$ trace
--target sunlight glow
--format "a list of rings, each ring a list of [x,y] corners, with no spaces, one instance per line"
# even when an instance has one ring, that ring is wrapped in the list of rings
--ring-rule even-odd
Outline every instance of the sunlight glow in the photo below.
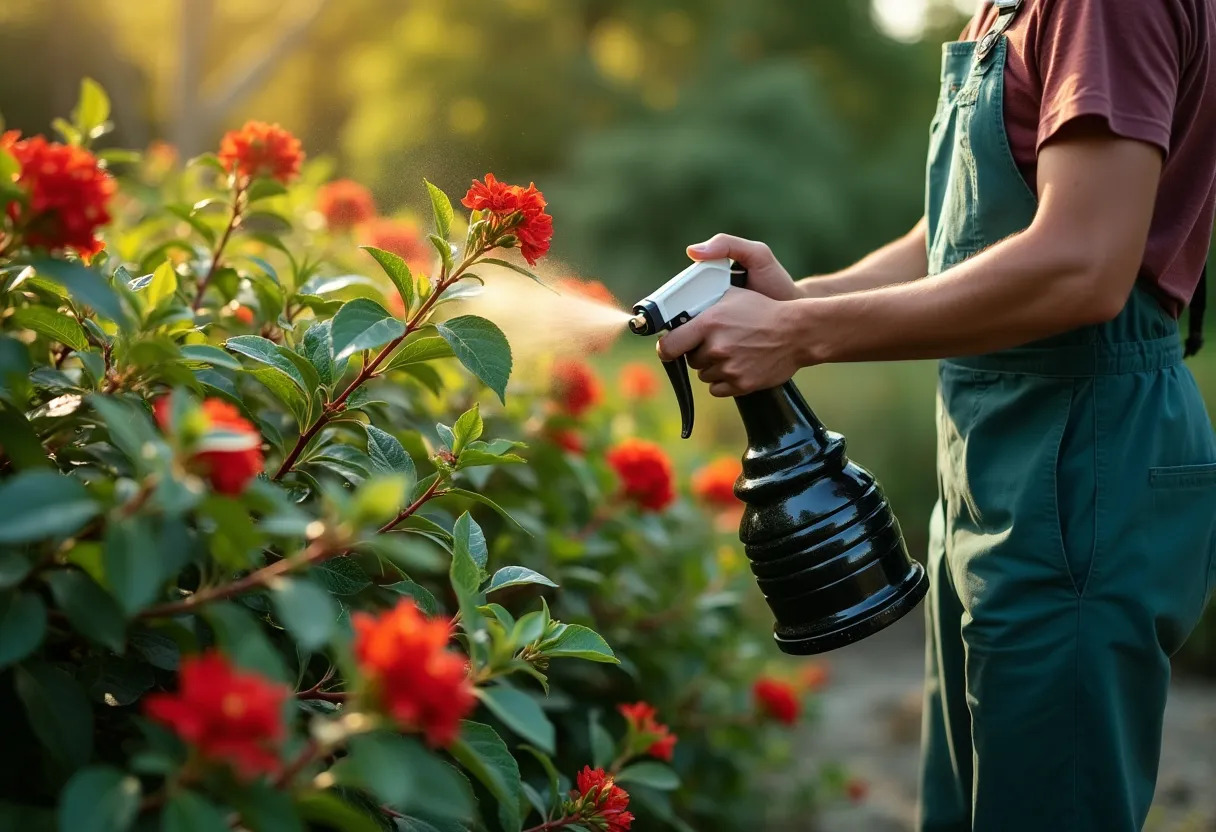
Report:
[[[976,6],[976,0],[872,0],[875,19],[882,30],[892,38],[905,41],[913,41],[920,38],[928,20],[930,6],[937,4],[945,5],[951,3],[964,13],[972,13]]]

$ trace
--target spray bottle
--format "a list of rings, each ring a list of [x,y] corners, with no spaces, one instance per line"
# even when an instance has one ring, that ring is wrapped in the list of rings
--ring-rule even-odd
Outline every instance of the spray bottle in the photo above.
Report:
[[[735,493],[745,504],[739,535],[760,588],[775,618],[774,637],[782,652],[799,655],[822,653],[856,642],[890,625],[915,607],[928,591],[928,579],[923,567],[909,557],[899,524],[874,476],[846,458],[844,437],[823,427],[792,380],[778,387],[734,398],[749,439]],[[746,287],[747,270],[729,259],[696,262],[635,305],[629,327],[637,335],[651,335],[683,325],[715,304],[732,287]],[[681,411],[683,439],[690,437],[695,414],[686,358],[663,363]]]

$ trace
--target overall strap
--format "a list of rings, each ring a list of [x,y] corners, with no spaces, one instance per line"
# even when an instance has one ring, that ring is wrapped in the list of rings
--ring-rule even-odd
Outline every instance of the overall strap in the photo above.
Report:
[[[1023,4],[1023,0],[993,0],[994,5],[998,10],[998,16],[992,27],[979,43],[976,49],[976,56],[981,61],[989,54],[1001,35],[1009,28]]]
[[[1190,303],[1188,321],[1188,335],[1186,339],[1184,355],[1188,357],[1195,355],[1202,347],[1204,342],[1203,331],[1203,322],[1206,305],[1207,267],[1206,262],[1201,272],[1201,276]]]

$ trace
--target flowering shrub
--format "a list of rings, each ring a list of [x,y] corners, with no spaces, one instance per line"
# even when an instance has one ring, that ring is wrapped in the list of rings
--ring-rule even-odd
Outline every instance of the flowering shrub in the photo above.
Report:
[[[393,222],[400,246],[358,248],[306,219],[323,203],[299,142],[280,127],[253,122],[224,136],[219,151],[179,166],[173,153],[91,149],[108,128],[108,101],[87,81],[72,121],[59,124],[63,142],[7,137],[0,151],[0,295],[0,731],[7,751],[0,781],[0,829],[217,830],[395,829],[413,832],[755,828],[768,803],[751,776],[775,752],[748,688],[772,653],[764,620],[748,617],[745,571],[695,503],[680,496],[681,479],[660,446],[626,436],[629,417],[594,401],[554,415],[545,395],[506,395],[514,361],[507,341],[491,321],[460,312],[459,300],[500,269],[528,272],[507,251],[534,265],[547,251],[553,228],[541,191],[485,177],[470,187],[459,218],[445,193],[427,183],[433,226],[425,236],[403,220],[365,222]]]

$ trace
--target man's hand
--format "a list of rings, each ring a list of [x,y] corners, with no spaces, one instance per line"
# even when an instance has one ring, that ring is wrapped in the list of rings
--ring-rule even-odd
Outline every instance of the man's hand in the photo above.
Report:
[[[766,244],[724,234],[717,234],[708,241],[688,247],[687,252],[691,259],[699,261],[727,258],[736,261],[748,269],[748,289],[776,300],[791,300],[805,297],[804,293],[792,279],[788,272],[776,258]]]
[[[710,385],[710,394],[720,397],[736,396],[778,386],[791,378],[799,368],[797,342],[799,335],[794,318],[788,312],[794,304],[777,301],[751,290],[730,289],[718,303],[688,323],[672,331],[659,340],[657,347],[660,358],[666,362],[685,354],[691,367],[698,370],[700,379]],[[774,259],[771,264],[785,273]]]

